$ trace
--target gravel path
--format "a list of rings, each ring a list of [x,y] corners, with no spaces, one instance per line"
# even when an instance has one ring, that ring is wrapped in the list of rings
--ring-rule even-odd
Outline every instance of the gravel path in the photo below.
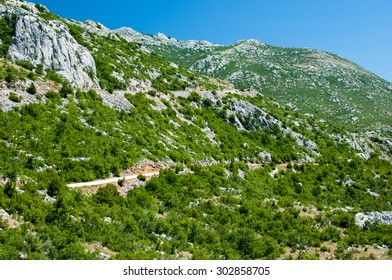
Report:
[[[113,183],[117,183],[119,179],[126,179],[124,180],[136,179],[139,175],[143,175],[146,177],[151,177],[155,175],[159,175],[159,171],[154,172],[137,174],[121,177],[117,177],[106,179],[93,181],[87,182],[75,183],[67,184],[67,187],[72,188],[77,188],[91,186],[103,185]]]

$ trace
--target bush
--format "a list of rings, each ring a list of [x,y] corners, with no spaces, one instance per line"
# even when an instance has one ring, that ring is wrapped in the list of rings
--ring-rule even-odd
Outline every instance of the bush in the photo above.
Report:
[[[156,95],[156,91],[152,90],[151,90],[147,92],[147,94],[153,97],[157,96]]]
[[[184,166],[182,165],[176,165],[175,168],[176,175],[177,174],[181,172],[184,171]]]
[[[15,93],[11,92],[9,96],[9,99],[14,102],[18,102],[17,103],[21,102],[22,98],[22,97],[16,95]]]
[[[34,83],[31,83],[30,85],[26,90],[27,93],[31,94],[35,94],[37,91],[36,87],[35,87]]]
[[[117,183],[120,187],[123,187],[125,182],[125,178],[120,179],[122,178],[120,178]]]
[[[58,83],[62,83],[63,82],[63,78],[58,74],[57,73],[54,69],[47,69],[46,72],[47,72],[46,76],[48,79]],[[37,68],[38,70],[38,67]]]
[[[40,12],[42,13],[47,12],[47,9],[43,6],[39,4],[35,4],[35,8]]]
[[[34,63],[33,65],[30,61],[24,60],[18,60],[14,62],[16,63],[16,64],[26,69],[31,71],[32,70],[34,69]]]
[[[41,75],[43,75],[44,71],[43,72],[44,68],[43,64],[38,64],[35,70],[36,74]]]
[[[50,90],[46,92],[45,96],[46,98],[54,100],[55,99],[60,99],[61,97],[59,93],[51,90]]]
[[[34,72],[30,72],[27,74],[27,78],[33,81],[35,81],[37,78],[36,74]]]
[[[12,43],[12,37],[14,33],[17,19],[17,15],[12,13],[11,18],[6,12],[4,17],[0,18],[0,38],[2,42],[2,44],[0,44],[0,56],[4,57],[7,56],[9,48]]]
[[[142,181],[146,181],[146,177],[142,174],[139,174],[137,177],[138,180]]]
[[[27,6],[23,4],[22,6],[21,4],[21,8],[26,10],[29,11],[31,10],[27,7]]]
[[[391,258],[392,258],[392,249],[391,247],[388,251],[387,255]]]
[[[321,252],[330,252],[330,249],[327,247],[323,245],[323,246],[320,247]]]
[[[62,86],[59,92],[61,96],[61,97],[66,98],[68,94],[73,94],[74,92],[72,85],[68,82],[64,82],[63,81]]]
[[[10,68],[8,68],[6,72],[5,79],[5,80],[7,83],[8,84],[12,83],[12,82],[16,81],[17,77],[16,73]]]
[[[201,99],[200,95],[195,91],[192,91],[189,96],[188,99],[189,101],[199,103]]]

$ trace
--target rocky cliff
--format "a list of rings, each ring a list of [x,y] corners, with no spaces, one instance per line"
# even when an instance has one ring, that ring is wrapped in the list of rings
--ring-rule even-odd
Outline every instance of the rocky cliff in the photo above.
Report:
[[[0,17],[16,15],[16,23],[14,27],[14,33],[13,40],[8,52],[9,56],[14,60],[26,60],[36,65],[42,64],[45,69],[53,69],[60,75],[72,83],[75,87],[84,88],[98,88],[99,84],[96,75],[96,66],[93,58],[87,49],[76,42],[76,40],[70,35],[68,27],[63,21],[57,20],[52,20],[48,21],[41,17],[42,11],[47,10],[42,6],[38,6],[40,10],[34,4],[20,1],[8,0],[4,5],[0,5]]]

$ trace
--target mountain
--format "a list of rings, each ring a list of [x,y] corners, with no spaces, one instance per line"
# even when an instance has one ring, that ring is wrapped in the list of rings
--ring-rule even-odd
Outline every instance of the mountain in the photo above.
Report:
[[[344,126],[352,131],[361,131],[378,130],[391,131],[392,117],[390,108],[392,104],[392,84],[378,77],[374,74],[339,56],[329,53],[313,49],[283,48],[271,46],[256,40],[246,40],[240,41],[230,46],[220,46],[205,42],[189,41],[182,42],[172,38],[168,38],[163,35],[151,36],[140,34],[123,28],[114,31],[129,41],[136,42],[178,64],[215,78],[226,80],[233,83],[237,89],[254,89],[268,96],[290,105],[304,113],[309,113],[320,119]]]
[[[392,243],[392,189],[391,140],[377,132],[355,133],[319,120],[254,90],[237,90],[231,83],[206,76],[188,68],[194,63],[182,67],[153,52],[150,46],[183,51],[201,61],[206,52],[220,52],[232,48],[201,41],[181,42],[160,34],[153,36],[140,34],[130,29],[112,31],[93,21],[80,22],[55,15],[42,5],[13,0],[0,1],[0,259],[294,259],[390,259]],[[263,44],[251,41],[260,49]]]

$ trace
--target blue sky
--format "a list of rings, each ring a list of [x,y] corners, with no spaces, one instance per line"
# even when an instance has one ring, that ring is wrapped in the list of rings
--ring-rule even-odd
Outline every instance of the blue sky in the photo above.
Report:
[[[308,47],[332,52],[347,58],[387,80],[392,82],[392,1],[388,0],[232,0],[201,0],[193,1],[167,0],[145,0],[141,1],[125,0],[98,1],[88,0],[69,0],[65,1],[51,0],[32,0],[48,7],[51,11],[64,17],[83,21],[89,19],[99,22],[112,29],[127,26],[143,33],[155,34],[161,32],[169,36],[182,40],[195,39],[206,40],[220,44],[231,44],[241,39],[248,39],[253,38],[272,45],[284,47]]]

